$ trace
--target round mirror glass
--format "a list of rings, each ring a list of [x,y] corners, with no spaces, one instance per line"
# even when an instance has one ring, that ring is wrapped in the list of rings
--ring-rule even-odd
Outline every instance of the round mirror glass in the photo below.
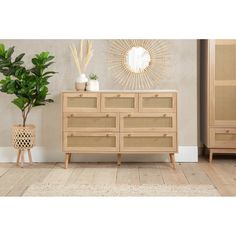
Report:
[[[125,60],[126,65],[129,69],[131,71],[135,73],[139,73],[142,72],[149,66],[151,59],[150,55],[148,51],[142,47],[133,47],[127,52]]]

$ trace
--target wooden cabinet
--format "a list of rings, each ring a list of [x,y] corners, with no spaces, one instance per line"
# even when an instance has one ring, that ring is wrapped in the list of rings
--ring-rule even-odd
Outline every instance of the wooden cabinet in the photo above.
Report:
[[[148,92],[144,93],[134,92],[101,92],[97,93],[89,92],[67,92],[63,93],[63,149],[65,153],[65,168],[67,168],[72,153],[118,153],[118,164],[120,164],[121,154],[128,153],[168,153],[174,168],[175,165],[174,153],[178,152],[177,137],[177,92]]]
[[[202,117],[202,135],[201,135],[203,144],[210,150],[210,155],[209,160],[212,161],[213,153],[221,152],[220,153],[236,152],[235,132],[233,128],[236,128],[236,111],[235,107],[236,103],[236,40],[201,40],[201,94],[201,103],[202,107],[201,111]]]

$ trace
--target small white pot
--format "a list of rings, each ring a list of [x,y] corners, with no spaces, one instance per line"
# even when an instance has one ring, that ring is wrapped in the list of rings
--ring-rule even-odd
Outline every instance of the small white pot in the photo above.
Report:
[[[99,81],[97,80],[89,80],[87,84],[86,90],[89,91],[99,91]]]

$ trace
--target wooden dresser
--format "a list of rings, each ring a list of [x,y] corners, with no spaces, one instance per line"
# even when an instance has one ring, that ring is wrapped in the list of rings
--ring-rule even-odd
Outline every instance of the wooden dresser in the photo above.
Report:
[[[151,91],[147,92],[131,91],[110,91],[88,92],[76,92],[65,92],[62,94],[63,106],[63,150],[65,153],[65,168],[67,168],[71,158],[72,153],[117,153],[117,161],[119,166],[121,163],[121,154],[138,153],[168,153],[174,169],[175,167],[175,160],[174,153],[178,152],[177,135],[177,93],[174,91]]]

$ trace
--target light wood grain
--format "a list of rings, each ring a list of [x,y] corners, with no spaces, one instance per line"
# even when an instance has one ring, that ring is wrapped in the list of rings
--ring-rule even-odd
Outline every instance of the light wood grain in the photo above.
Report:
[[[16,167],[14,163],[10,164],[0,164],[0,196],[21,196],[30,185],[35,183],[62,184],[66,185],[75,184],[106,184],[110,185],[119,184],[128,184],[132,185],[147,184],[159,184],[178,185],[185,184],[190,185],[201,184],[203,185],[210,184],[216,187],[222,196],[236,196],[236,158],[229,158],[219,156],[211,165],[208,163],[206,158],[200,158],[198,163],[178,163],[176,171],[171,168],[169,164],[163,163],[126,163],[118,167],[115,163],[71,163],[70,168],[66,170],[63,167],[63,163],[35,163],[32,165],[26,164],[24,168]]]
[[[140,167],[139,169],[140,183],[141,184],[164,184],[164,183],[160,169],[156,168],[144,168]]]
[[[116,183],[119,184],[126,184],[139,185],[140,183],[139,177],[139,173],[138,168],[134,168],[123,166],[125,167],[119,167],[117,170],[117,176]]]

